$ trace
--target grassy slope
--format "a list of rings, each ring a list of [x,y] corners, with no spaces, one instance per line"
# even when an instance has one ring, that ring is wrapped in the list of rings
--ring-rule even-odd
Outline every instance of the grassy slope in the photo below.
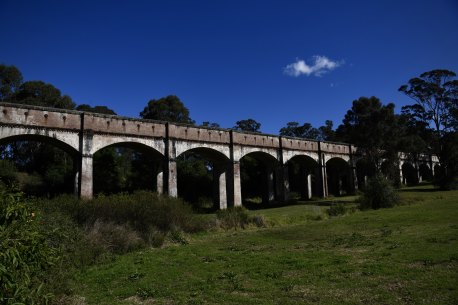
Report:
[[[317,207],[305,205],[255,211],[275,223],[283,225],[265,229],[212,233],[194,237],[189,245],[142,251],[119,257],[113,262],[93,267],[77,275],[76,294],[84,296],[88,304],[291,304],[458,304],[458,192],[435,192],[430,189],[420,188],[402,192],[402,198],[406,205],[386,210],[359,212],[352,215],[321,221],[311,221],[299,215],[317,212]]]

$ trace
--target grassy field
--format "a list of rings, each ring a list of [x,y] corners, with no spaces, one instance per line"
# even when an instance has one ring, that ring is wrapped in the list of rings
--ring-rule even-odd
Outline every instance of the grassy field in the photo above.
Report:
[[[117,257],[112,261],[81,271],[75,275],[73,302],[81,304],[324,304],[458,304],[458,192],[438,192],[427,186],[401,190],[403,205],[390,209],[354,213],[350,215],[328,218],[324,212],[325,206],[307,204],[253,211],[251,213],[264,216],[270,226],[266,228],[250,228],[246,230],[207,233],[191,236],[188,245],[173,245],[160,249],[150,249]]]

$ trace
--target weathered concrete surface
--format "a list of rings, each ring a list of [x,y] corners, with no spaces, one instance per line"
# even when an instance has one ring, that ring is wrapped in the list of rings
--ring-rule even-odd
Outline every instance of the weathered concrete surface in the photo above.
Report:
[[[357,148],[348,144],[316,141],[256,133],[247,133],[224,129],[191,126],[155,121],[107,115],[12,104],[0,103],[0,141],[7,141],[17,139],[30,139],[47,141],[61,147],[76,157],[77,170],[78,192],[82,198],[92,198],[93,163],[92,157],[98,151],[110,145],[127,145],[154,155],[162,166],[155,170],[157,179],[157,192],[174,197],[178,196],[176,158],[189,151],[197,151],[218,165],[214,180],[219,208],[242,205],[240,173],[240,161],[248,154],[261,158],[268,170],[268,184],[266,198],[270,200],[287,200],[289,189],[288,162],[297,156],[308,156],[315,164],[309,174],[303,177],[304,192],[310,197],[313,193],[320,196],[328,196],[327,162],[335,157],[348,164],[353,188],[357,188],[356,169],[356,161],[361,157],[357,153]],[[437,156],[419,155],[416,160],[410,160],[407,156],[400,154],[400,173],[404,163],[411,162],[418,173],[421,164],[427,164],[432,172],[438,163]],[[315,190],[311,185],[311,174],[314,174]],[[423,178],[418,174],[418,180]]]

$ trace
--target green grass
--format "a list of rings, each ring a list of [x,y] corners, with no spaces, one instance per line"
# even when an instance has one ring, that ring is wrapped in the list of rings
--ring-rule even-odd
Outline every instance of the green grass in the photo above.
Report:
[[[73,289],[75,301],[83,296],[86,304],[341,304],[458,304],[458,192],[438,192],[428,186],[416,187],[400,191],[403,205],[390,209],[360,212],[342,217],[333,217],[314,222],[314,215],[324,215],[325,206],[302,204],[286,207],[252,211],[275,225],[264,229],[253,228],[242,230],[193,235],[188,245],[167,247],[162,249],[150,249],[116,257],[113,261],[91,267],[76,274]]]

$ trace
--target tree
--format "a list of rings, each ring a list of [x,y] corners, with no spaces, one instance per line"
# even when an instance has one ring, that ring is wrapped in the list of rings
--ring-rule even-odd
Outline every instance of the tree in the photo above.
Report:
[[[301,138],[314,139],[318,139],[320,134],[319,130],[315,128],[309,123],[305,123],[301,126],[298,122],[288,122],[286,127],[281,128],[280,131],[280,135],[283,136],[297,137]]]
[[[420,105],[412,105],[410,106],[403,106],[401,110],[401,115],[399,115],[399,124],[400,132],[402,135],[399,140],[400,142],[400,147],[403,152],[415,155],[428,152],[431,150],[431,144],[433,141],[434,135],[429,127],[429,123],[424,120],[419,120],[416,118],[422,117]]]
[[[400,87],[399,90],[414,100],[416,104],[404,107],[405,112],[408,112],[411,121],[427,130],[432,128],[433,136],[429,139],[425,137],[425,132],[422,139],[429,143],[433,151],[439,158],[441,166],[441,170],[438,176],[440,185],[447,188],[454,184],[458,176],[458,155],[452,151],[458,147],[456,142],[458,130],[458,80],[454,79],[457,75],[453,71],[437,69],[422,74],[418,77],[410,79],[407,84]]]
[[[196,122],[189,117],[189,111],[184,105],[178,97],[174,95],[169,95],[169,96],[161,98],[158,100],[153,99],[149,101],[147,105],[144,109],[139,115],[144,119],[149,119],[180,123],[190,124],[194,124]]]
[[[0,102],[11,102],[11,99],[17,91],[22,83],[23,79],[21,72],[14,66],[8,66],[1,64],[0,67]]]
[[[81,104],[76,107],[76,110],[80,111],[96,113],[112,115],[117,115],[116,112],[106,106],[95,106],[93,107],[87,104]]]
[[[335,139],[335,132],[333,129],[333,121],[331,120],[326,120],[324,126],[320,126],[318,130],[319,130],[320,135],[318,136],[320,137],[319,139],[323,141],[334,141]]]
[[[236,126],[233,127],[234,130],[242,131],[255,132],[260,132],[260,130],[261,124],[258,122],[252,119],[247,119],[245,120],[241,120],[236,122]]]
[[[217,123],[207,121],[203,121],[201,126],[205,127],[214,128],[220,128],[220,125]]]
[[[432,123],[439,138],[442,132],[451,131],[455,123],[455,112],[458,107],[458,80],[452,79],[457,76],[454,72],[447,70],[439,70],[439,69],[423,73],[417,78],[410,79],[407,84],[400,87],[399,90],[416,101],[416,110],[415,112],[417,120]]]
[[[336,135],[338,139],[356,145],[372,166],[378,170],[380,169],[381,161],[385,159],[394,160],[397,158],[398,134],[398,121],[394,111],[395,106],[392,102],[387,105],[383,105],[379,99],[373,96],[369,98],[361,96],[358,100],[354,100],[351,109],[347,111],[342,123],[336,130]]]
[[[70,97],[66,95],[62,96],[60,90],[54,87],[53,85],[45,83],[41,81],[29,81],[22,84],[19,89],[13,97],[14,102],[19,104],[23,104],[39,106],[66,109],[75,109],[75,104]]]

